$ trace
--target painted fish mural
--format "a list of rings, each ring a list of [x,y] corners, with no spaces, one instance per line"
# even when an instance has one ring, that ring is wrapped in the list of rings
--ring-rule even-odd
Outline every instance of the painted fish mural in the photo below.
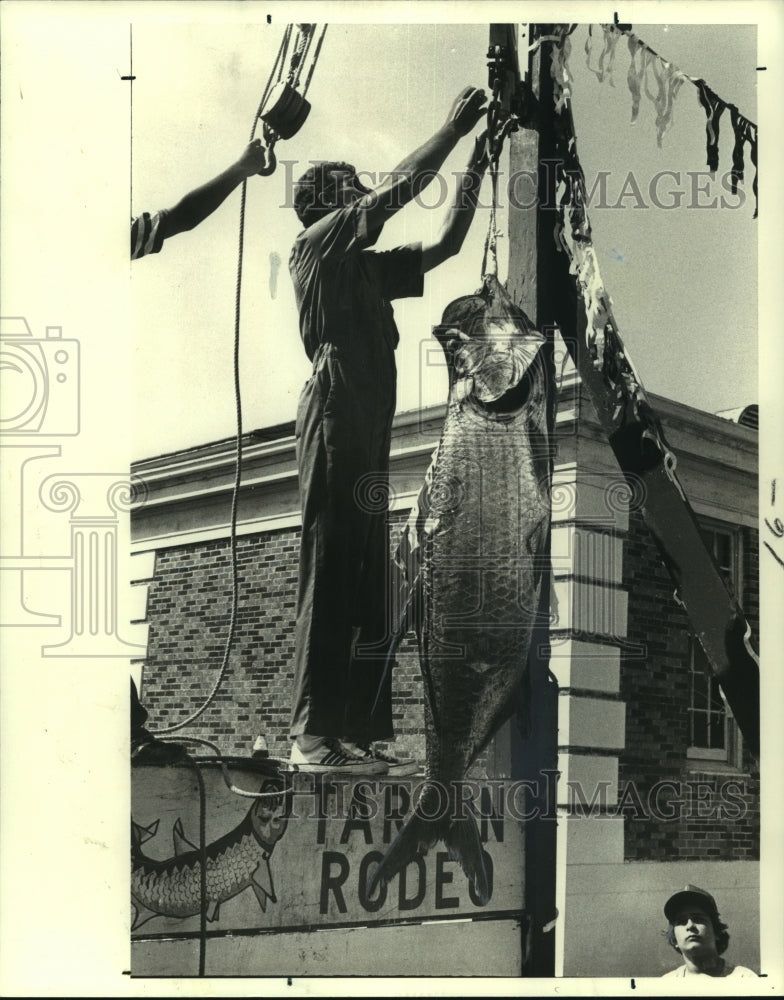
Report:
[[[475,894],[485,904],[491,894],[474,816],[461,801],[459,782],[503,723],[525,704],[528,651],[544,585],[549,586],[551,447],[554,407],[552,369],[546,341],[491,274],[477,293],[451,302],[434,332],[445,353],[449,372],[449,400],[441,437],[417,502],[402,535],[396,561],[405,573],[409,622],[416,629],[425,696],[426,779],[415,808],[375,871],[367,892],[389,882],[417,852],[425,851],[440,839],[473,883]]]
[[[266,911],[267,901],[277,902],[269,862],[274,846],[284,833],[287,825],[286,794],[278,796],[256,799],[244,818],[234,829],[206,846],[206,916],[209,921],[218,920],[221,904],[248,888],[252,889],[262,910]],[[158,833],[159,820],[145,827],[131,821],[131,895],[135,912],[131,930],[136,930],[152,918],[160,915],[184,919],[198,914],[202,908],[200,850],[185,837],[181,820],[177,819],[172,828],[174,856],[164,860],[151,859],[142,852],[142,845]],[[267,780],[261,789],[267,792],[282,788],[279,782]]]

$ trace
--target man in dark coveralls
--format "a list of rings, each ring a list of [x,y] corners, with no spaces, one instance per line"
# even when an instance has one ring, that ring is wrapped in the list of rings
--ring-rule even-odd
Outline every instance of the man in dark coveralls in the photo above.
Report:
[[[423,274],[459,251],[473,219],[482,175],[487,166],[484,137],[477,139],[465,173],[459,176],[459,194],[435,242],[411,244],[385,252],[370,251],[387,219],[427,186],[459,140],[478,124],[486,98],[483,91],[467,87],[456,99],[445,124],[372,191],[361,184],[352,165],[337,162],[317,163],[297,181],[293,206],[305,228],[296,239],[289,261],[300,318],[300,334],[314,369],[301,394],[296,419],[296,441],[302,511],[302,525],[295,647],[295,673],[290,736],[294,739],[290,759],[301,771],[407,775],[417,770],[415,760],[395,758],[374,748],[372,743],[392,738],[391,672],[383,670],[391,628],[388,610],[388,552],[386,486],[396,391],[395,349],[399,338],[390,301],[423,293]]]

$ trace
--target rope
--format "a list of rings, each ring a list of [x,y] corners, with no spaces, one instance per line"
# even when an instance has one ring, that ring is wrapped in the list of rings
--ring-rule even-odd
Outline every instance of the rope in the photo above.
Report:
[[[493,84],[492,100],[488,103],[486,126],[487,130],[486,147],[491,177],[492,194],[491,207],[481,269],[482,279],[487,273],[488,255],[491,261],[492,274],[497,275],[497,241],[498,233],[496,223],[497,177],[498,160],[500,156],[499,144],[494,139],[499,116],[501,81],[500,77],[495,77]]]
[[[297,25],[298,32],[293,53],[291,59],[287,81],[292,86],[296,89],[298,84],[303,62],[312,37],[312,26],[308,24]]]
[[[259,106],[259,110],[262,108],[273,85],[273,79],[277,83],[281,80],[284,59],[284,55],[288,42],[287,40],[291,32],[291,25],[287,25],[284,33],[284,37],[279,48]]]
[[[238,787],[234,783],[220,749],[212,742],[203,738],[189,737],[176,737],[174,742],[181,742],[196,743],[209,747],[215,755],[216,761],[221,769],[224,782],[230,791],[240,796],[248,798],[259,799],[279,797],[284,794],[291,794],[294,790],[290,787],[272,792],[252,792]],[[200,758],[199,763],[203,764],[211,762],[206,758]],[[276,767],[280,764],[289,763],[282,760],[276,763]],[[275,777],[271,773],[267,777]]]
[[[485,242],[482,264],[482,277],[488,274],[498,276],[497,241],[501,234],[497,227],[498,177],[499,161],[505,139],[517,126],[517,120],[511,115],[507,118],[500,130],[496,131],[499,118],[498,111],[498,95],[500,88],[500,81],[496,80],[493,93],[493,100],[488,107],[487,122],[487,147],[492,190],[492,200],[487,234]]]
[[[246,178],[241,185],[241,197],[237,272],[235,292],[233,361],[233,372],[236,422],[235,463],[235,477],[232,495],[230,522],[230,554],[232,589],[230,618],[221,667],[217,678],[208,696],[200,708],[186,719],[165,729],[157,731],[156,736],[174,732],[190,724],[200,717],[212,703],[228,669],[230,655],[235,635],[239,595],[237,556],[237,520],[242,468],[242,407],[239,360],[240,345],[241,294],[244,251],[244,238],[247,183]],[[258,115],[254,119],[250,142],[254,139]]]
[[[307,24],[305,25],[298,25],[299,32],[295,52],[292,57],[292,63],[289,75],[289,81],[295,89],[298,88],[302,71],[305,65],[315,31],[316,24]]]
[[[498,272],[497,249],[497,241],[499,234],[496,222],[498,160],[490,160],[490,171],[492,190],[492,198],[487,236],[485,241],[481,272],[483,278],[489,274],[496,276]]]
[[[280,71],[276,82],[279,82],[282,78],[282,69],[292,32],[292,25],[287,23],[279,52],[281,57]]]
[[[236,629],[239,592],[237,557],[237,518],[242,468],[242,407],[239,358],[240,344],[241,295],[244,251],[244,240],[247,179],[243,179],[241,190],[237,270],[235,292],[234,317],[233,368],[236,423],[236,453],[235,476],[232,497],[230,523],[230,552],[232,591],[230,618],[221,667],[212,689],[201,707],[186,719],[164,729],[156,730],[153,735],[166,735],[188,726],[201,716],[213,702],[227,672]],[[279,78],[284,64],[281,55],[286,50],[292,27],[288,24],[280,49],[254,118],[250,133],[249,143],[253,141],[262,108],[271,89],[277,69]]]
[[[327,28],[326,22],[323,26],[314,54],[310,69],[308,74],[302,94],[303,98],[306,97],[311,80],[315,67],[320,55],[321,49]]]

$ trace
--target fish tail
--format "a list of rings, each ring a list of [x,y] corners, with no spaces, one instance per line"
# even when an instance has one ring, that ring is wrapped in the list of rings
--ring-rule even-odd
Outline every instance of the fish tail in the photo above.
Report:
[[[480,905],[485,906],[490,900],[490,888],[481,841],[474,816],[470,813],[450,821],[444,840],[450,859],[457,862],[473,886],[474,893]]]
[[[371,878],[367,892],[368,897],[373,896],[377,889],[383,889],[418,854],[424,854],[435,844],[440,841],[445,844],[450,860],[456,861],[472,884],[475,896],[480,905],[486,905],[489,901],[491,892],[483,854],[483,848],[474,816],[469,811],[459,816],[447,814],[428,819],[417,810],[405,823],[386,852]]]
[[[374,873],[368,886],[367,895],[372,896],[377,889],[382,889],[418,854],[423,854],[438,841],[445,839],[447,823],[442,819],[428,819],[415,812],[404,824],[389,847]]]

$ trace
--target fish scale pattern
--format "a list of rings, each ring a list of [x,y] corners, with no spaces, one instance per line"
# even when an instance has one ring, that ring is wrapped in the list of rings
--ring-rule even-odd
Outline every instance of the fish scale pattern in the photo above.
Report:
[[[450,371],[450,398],[440,444],[427,480],[427,519],[420,525],[422,609],[420,657],[427,703],[426,760],[428,777],[442,781],[460,780],[501,725],[512,715],[521,698],[531,635],[538,607],[542,580],[549,567],[550,474],[547,419],[549,382],[539,334],[513,315],[504,330],[496,315],[492,338],[481,329],[482,347],[477,349],[475,318],[461,328],[470,335],[463,345],[468,364],[459,350],[445,350]],[[523,390],[510,410],[487,407],[474,390],[484,367],[510,373],[507,392]]]
[[[426,781],[411,813],[372,875],[368,893],[388,884],[415,856],[441,840],[465,873],[481,906],[491,901],[492,884],[474,817],[464,812],[461,781],[503,723],[523,706],[529,652],[543,581],[549,580],[549,533],[553,396],[550,346],[491,274],[486,277],[480,292],[451,302],[434,332],[444,350],[450,375],[449,403],[439,444],[399,545],[396,562],[408,580],[407,608],[417,630],[425,703]]]
[[[201,864],[198,851],[184,853],[169,863],[138,863],[133,866],[131,887],[134,900],[151,910],[175,917],[185,917],[199,912],[201,896]],[[249,833],[235,844],[229,846],[217,856],[207,858],[206,875],[207,901],[218,902],[230,898],[248,885],[261,860],[260,847]]]

